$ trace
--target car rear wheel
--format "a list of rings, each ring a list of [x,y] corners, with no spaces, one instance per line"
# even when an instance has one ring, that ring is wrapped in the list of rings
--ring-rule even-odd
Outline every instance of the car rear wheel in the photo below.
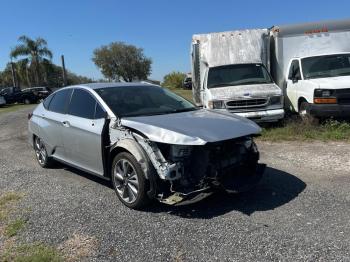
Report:
[[[38,137],[35,137],[34,142],[34,148],[36,156],[36,158],[40,166],[46,168],[51,166],[53,161],[48,155],[47,152],[45,145],[42,140]]]
[[[120,201],[125,205],[130,208],[137,209],[141,208],[145,206],[149,203],[149,199],[147,195],[147,182],[143,172],[140,165],[134,157],[130,154],[126,152],[119,153],[114,159],[112,166],[112,182],[117,195]]]

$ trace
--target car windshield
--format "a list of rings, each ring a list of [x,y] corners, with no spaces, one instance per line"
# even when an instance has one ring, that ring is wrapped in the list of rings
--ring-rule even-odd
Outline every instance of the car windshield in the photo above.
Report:
[[[273,83],[271,78],[265,67],[261,64],[238,64],[234,65],[230,65],[214,67],[210,68],[208,74],[208,81],[207,88],[214,88],[228,86],[246,85],[255,84],[262,84]]]
[[[116,116],[121,117],[143,116],[150,115],[155,115],[175,113],[197,110],[197,108],[190,102],[164,88],[153,86],[120,86],[116,87],[101,88],[95,90],[107,104]]]
[[[304,79],[322,78],[329,77],[345,76],[350,75],[350,54],[338,54],[334,55],[327,55],[323,56],[309,57],[301,59],[302,68]]]

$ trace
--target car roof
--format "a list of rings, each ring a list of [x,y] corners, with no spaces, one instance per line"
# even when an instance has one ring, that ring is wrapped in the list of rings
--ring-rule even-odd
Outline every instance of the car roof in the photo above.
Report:
[[[106,83],[93,83],[81,84],[73,86],[68,86],[71,87],[84,87],[90,89],[109,88],[117,87],[136,86],[149,86],[160,87],[158,86],[153,84],[141,82],[115,82],[111,83],[110,82]]]

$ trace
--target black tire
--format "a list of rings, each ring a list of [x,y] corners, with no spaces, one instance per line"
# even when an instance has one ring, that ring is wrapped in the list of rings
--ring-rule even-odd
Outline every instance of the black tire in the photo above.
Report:
[[[148,184],[143,171],[142,170],[140,165],[133,155],[127,152],[122,152],[115,156],[112,164],[111,173],[112,183],[116,193],[120,201],[126,206],[133,209],[141,209],[149,204],[150,200],[147,194]],[[135,194],[135,188],[137,192]]]
[[[309,114],[309,112],[307,112],[307,108],[309,107],[309,103],[305,101],[301,102],[301,103],[299,107],[299,114],[303,122],[309,124],[318,124],[319,120],[315,117]]]
[[[23,103],[27,105],[31,104],[31,100],[29,98],[25,98],[23,101]]]
[[[48,168],[52,166],[54,161],[51,157],[48,156],[45,144],[42,141],[39,137],[35,137],[34,140],[34,147],[36,158],[40,166],[44,168]]]

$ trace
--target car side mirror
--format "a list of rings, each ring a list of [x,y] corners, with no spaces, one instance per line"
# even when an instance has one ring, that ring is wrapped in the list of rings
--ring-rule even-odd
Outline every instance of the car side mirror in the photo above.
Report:
[[[297,83],[298,82],[298,78],[297,77],[293,77],[292,80],[293,83]]]

